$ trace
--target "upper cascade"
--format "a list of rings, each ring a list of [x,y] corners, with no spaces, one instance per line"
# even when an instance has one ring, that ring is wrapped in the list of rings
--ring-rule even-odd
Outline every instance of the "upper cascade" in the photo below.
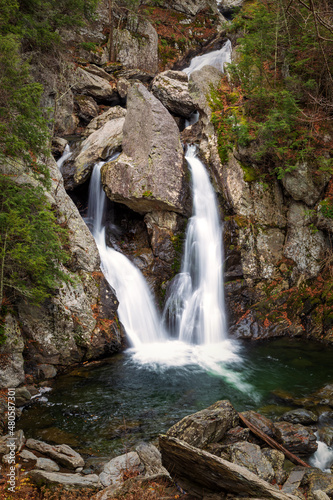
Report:
[[[230,40],[226,40],[228,41],[223,45],[221,49],[210,52],[206,54],[200,55],[193,58],[189,67],[182,70],[189,76],[195,71],[199,70],[205,66],[209,65],[214,67],[218,69],[222,72],[224,72],[224,67],[225,63],[230,63],[231,59],[232,45]]]
[[[222,229],[219,219],[216,197],[205,168],[201,161],[196,157],[195,146],[189,146],[186,157],[192,175],[193,191],[193,215],[190,219],[187,227],[185,248],[181,272],[174,280],[166,305],[164,313],[164,320],[168,321],[173,334],[178,336],[180,340],[191,343],[204,344],[210,344],[217,343],[225,339],[227,330],[224,303],[223,278],[223,262]]]

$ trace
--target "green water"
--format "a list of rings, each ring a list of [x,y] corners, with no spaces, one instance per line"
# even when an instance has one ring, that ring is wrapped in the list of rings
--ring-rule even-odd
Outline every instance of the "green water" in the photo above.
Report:
[[[36,401],[24,410],[18,426],[25,431],[26,436],[57,443],[66,443],[73,446],[82,453],[108,457],[117,455],[142,440],[154,440],[160,432],[164,432],[174,423],[186,415],[206,407],[220,399],[229,399],[237,410],[260,409],[270,416],[281,414],[280,404],[272,392],[276,390],[283,390],[297,397],[304,396],[333,380],[332,349],[319,344],[280,340],[265,343],[239,344],[237,353],[238,359],[220,363],[221,370],[203,368],[196,364],[187,363],[183,366],[170,366],[155,364],[139,364],[128,352],[106,360],[105,364],[97,367],[82,367],[54,381],[52,391],[45,393],[46,400]]]

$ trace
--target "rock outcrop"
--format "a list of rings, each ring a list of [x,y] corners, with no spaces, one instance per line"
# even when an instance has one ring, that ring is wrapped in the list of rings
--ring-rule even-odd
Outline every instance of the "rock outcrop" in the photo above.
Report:
[[[188,77],[185,73],[178,71],[173,71],[169,70],[159,74],[155,77],[152,83],[152,92],[157,99],[167,108],[169,112],[177,116],[182,116],[188,119],[192,113],[197,109],[189,93],[188,84]]]

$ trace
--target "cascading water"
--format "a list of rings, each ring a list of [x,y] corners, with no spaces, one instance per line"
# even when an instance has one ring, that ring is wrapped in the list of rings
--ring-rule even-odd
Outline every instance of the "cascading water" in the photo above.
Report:
[[[139,270],[122,254],[107,246],[105,242],[105,229],[103,225],[103,216],[106,197],[101,184],[101,168],[105,162],[99,162],[94,168],[90,183],[88,209],[88,218],[87,222],[90,226],[100,254],[102,271],[109,284],[115,289],[119,304],[118,312],[120,320],[124,327],[131,343],[134,347],[138,347],[142,344],[150,344],[165,340],[165,335],[157,312],[147,285]]]
[[[197,56],[192,59],[189,67],[182,70],[188,75],[188,76],[195,71],[202,69],[206,65],[214,66],[222,72],[224,72],[224,65],[231,62],[231,57],[232,45],[229,39],[221,49],[205,54]]]
[[[70,146],[67,144],[61,157],[57,160],[57,164],[60,171],[62,171],[62,166],[66,160],[68,160],[72,155],[73,154],[70,149]]]
[[[186,158],[192,174],[193,192],[193,215],[189,221],[186,234],[185,248],[181,272],[175,279],[165,306],[164,320],[168,320],[173,333],[183,342],[202,344],[212,344],[220,342],[226,338],[226,317],[224,305],[223,278],[222,268],[223,264],[222,230],[220,223],[216,198],[203,163],[195,156],[195,146],[190,146],[187,151]]]

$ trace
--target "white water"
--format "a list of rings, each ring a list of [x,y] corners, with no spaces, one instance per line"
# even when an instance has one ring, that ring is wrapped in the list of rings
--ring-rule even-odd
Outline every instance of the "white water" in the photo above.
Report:
[[[56,162],[60,171],[62,170],[62,166],[66,160],[68,160],[72,155],[72,153],[70,149],[70,146],[67,144],[64,151],[62,156]]]
[[[227,338],[226,317],[224,305],[222,228],[220,223],[216,198],[204,165],[195,155],[195,147],[189,146],[186,158],[192,174],[193,192],[193,215],[189,221],[187,229],[184,255],[180,274],[174,280],[171,291],[167,300],[163,320],[169,323],[171,331],[179,340],[192,344],[216,344]]]
[[[318,449],[311,458],[310,463],[313,467],[319,468],[325,472],[331,473],[330,467],[333,463],[333,451],[332,447],[327,446],[325,442],[318,441]],[[315,436],[319,437],[317,432]]]
[[[188,76],[195,71],[202,69],[206,65],[214,66],[222,72],[224,72],[224,67],[225,63],[230,63],[231,61],[232,43],[228,40],[221,49],[205,54],[197,56],[192,59],[189,67],[183,70]]]
[[[123,255],[111,248],[106,246],[105,239],[105,229],[103,225],[103,216],[106,196],[101,185],[101,168],[105,162],[99,162],[94,168],[90,183],[88,209],[88,221],[91,225],[93,234],[101,257],[101,269],[109,284],[115,289],[119,304],[118,312],[119,318],[124,327],[130,343],[137,348],[142,344],[156,343],[166,339],[163,329],[149,289],[139,270]]]

